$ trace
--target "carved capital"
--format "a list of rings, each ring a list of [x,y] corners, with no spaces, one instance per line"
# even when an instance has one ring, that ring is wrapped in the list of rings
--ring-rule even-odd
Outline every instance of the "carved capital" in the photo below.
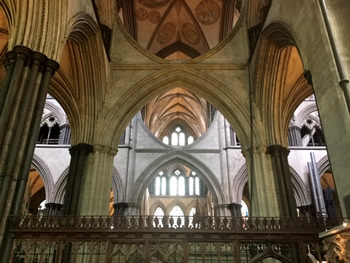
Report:
[[[115,156],[117,154],[118,150],[116,149],[111,148],[111,147],[98,144],[94,144],[96,145],[93,145],[94,152],[98,152],[106,154],[113,156]]]
[[[243,150],[242,151],[243,156],[246,158],[250,156],[252,155],[250,154],[266,154],[267,150],[267,147],[265,146],[255,146],[257,147],[250,148]]]
[[[328,262],[333,262],[346,263],[350,262],[350,229],[346,232],[341,233],[325,238],[323,241],[324,246],[323,248],[326,253],[325,258],[326,258]]]

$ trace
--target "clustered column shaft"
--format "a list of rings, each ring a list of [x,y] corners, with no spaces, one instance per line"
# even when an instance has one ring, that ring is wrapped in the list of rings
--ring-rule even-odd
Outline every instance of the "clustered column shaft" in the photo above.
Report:
[[[278,188],[278,195],[280,199],[282,214],[283,216],[292,217],[297,217],[296,203],[294,195],[292,182],[291,178],[291,174],[289,168],[288,160],[289,150],[281,145],[272,145],[267,148],[267,153],[271,155],[272,159],[272,163],[275,181]]]
[[[29,171],[34,151],[41,118],[49,85],[49,81],[55,72],[59,67],[58,63],[49,59],[41,53],[35,52],[23,46],[17,46],[11,51],[7,53],[5,62],[6,74],[3,86],[0,92],[0,216],[1,220],[0,231],[0,242],[3,241],[6,225],[7,218],[9,214],[19,214],[28,179]]]

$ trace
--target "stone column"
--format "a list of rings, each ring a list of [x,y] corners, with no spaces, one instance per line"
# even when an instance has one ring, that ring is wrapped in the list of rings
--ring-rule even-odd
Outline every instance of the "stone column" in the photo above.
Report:
[[[311,208],[311,206],[309,205],[305,205],[307,206],[302,206],[298,207],[299,211],[299,217],[312,217]]]
[[[277,187],[277,191],[281,208],[282,216],[291,217],[297,217],[296,203],[293,190],[293,186],[291,178],[291,174],[289,169],[288,158],[289,150],[281,145],[272,145],[267,148],[268,153],[272,158],[272,163],[275,183]]]
[[[93,145],[93,153],[88,156],[87,161],[87,168],[83,178],[82,179],[82,185],[80,197],[79,212],[80,215],[109,215],[109,207],[111,187],[111,182],[114,156],[116,155],[117,151],[107,146],[99,145]]]
[[[242,205],[240,204],[234,203],[229,204],[227,207],[230,211],[231,213],[232,218],[233,217],[242,217],[242,213],[241,211]]]
[[[7,73],[0,94],[0,143],[1,147],[0,152],[0,216],[1,220],[0,229],[0,242],[3,246],[1,249],[10,244],[10,235],[6,233],[6,222],[9,214],[20,215],[23,198],[27,184],[29,171],[39,130],[39,126],[51,77],[59,67],[58,63],[49,59],[44,55],[40,53],[31,51],[30,49],[23,46],[17,46],[7,54]],[[8,239],[3,242],[5,236]],[[3,255],[4,259],[9,255]]]
[[[296,126],[292,126],[288,128],[288,142],[290,146],[302,146],[301,130],[300,127]]]
[[[116,203],[113,205],[114,209],[114,215],[117,216],[121,216],[125,215],[125,212],[128,206],[128,204],[124,202],[118,202],[120,203]]]
[[[64,124],[61,126],[59,140],[58,144],[70,144],[71,139],[71,135],[70,126],[69,124]]]
[[[278,187],[275,183],[275,180],[271,161],[271,157],[267,153],[267,148],[264,146],[259,146],[243,151],[246,161],[248,173],[248,180],[250,197],[251,207],[251,216],[259,217],[278,217],[282,215],[277,188]]]
[[[46,209],[46,215],[49,216],[56,216],[61,215],[62,210],[63,206],[62,204],[56,203],[48,203],[45,205]]]
[[[89,155],[93,152],[93,146],[85,143],[81,143],[71,147],[70,150],[71,158],[68,176],[67,177],[67,183],[65,189],[65,194],[63,208],[63,215],[77,215],[81,191],[82,191],[82,179],[86,173],[87,159]]]

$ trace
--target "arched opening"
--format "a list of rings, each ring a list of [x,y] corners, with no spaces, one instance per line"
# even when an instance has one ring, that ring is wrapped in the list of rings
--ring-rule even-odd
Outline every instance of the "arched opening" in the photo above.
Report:
[[[40,215],[44,214],[45,208],[46,197],[45,194],[45,187],[44,182],[39,173],[36,169],[32,166],[30,171],[26,190],[23,203],[22,212],[25,215]]]
[[[183,88],[178,87],[164,93],[153,99],[144,106],[141,111],[141,115],[147,128],[166,145],[175,146],[183,146],[192,144],[197,139],[205,133],[210,125],[213,121],[215,109],[210,103],[201,97]]]
[[[150,184],[146,190],[143,198],[146,198],[148,203],[149,211],[145,211],[146,214],[151,214],[162,213],[162,215],[173,216],[175,225],[178,216],[209,215],[214,215],[212,195],[209,189],[201,178],[202,176],[198,170],[190,168],[184,164],[174,163],[164,168],[155,175],[153,177]],[[184,221],[182,217],[180,221]]]

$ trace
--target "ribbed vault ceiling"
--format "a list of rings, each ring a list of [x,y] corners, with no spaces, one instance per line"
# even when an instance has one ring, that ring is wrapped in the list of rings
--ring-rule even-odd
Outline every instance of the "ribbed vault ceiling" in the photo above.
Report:
[[[150,101],[145,107],[144,121],[146,125],[154,135],[159,137],[163,134],[169,134],[169,129],[174,125],[179,124],[188,128],[195,137],[199,137],[206,131],[208,124],[208,102],[188,91],[182,88],[175,88]]]
[[[216,45],[230,33],[239,16],[239,11],[241,7],[241,1],[235,0],[132,0],[128,1],[124,1],[120,12],[120,16],[126,28],[130,33],[140,44],[151,52],[165,58],[176,51],[180,51],[190,57],[195,57],[208,51]]]

